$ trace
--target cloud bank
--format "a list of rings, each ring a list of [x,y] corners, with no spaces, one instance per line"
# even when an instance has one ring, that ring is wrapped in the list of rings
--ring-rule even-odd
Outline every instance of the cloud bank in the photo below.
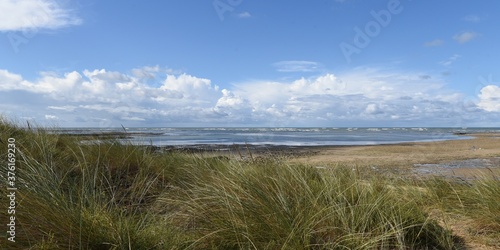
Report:
[[[462,94],[448,89],[446,83],[437,76],[430,76],[421,72],[391,72],[370,68],[362,68],[338,74],[328,73],[309,78],[302,78],[289,81],[277,81],[261,80],[234,84],[231,89],[221,88],[209,79],[154,66],[134,69],[129,72],[117,72],[100,69],[68,72],[61,74],[42,72],[36,80],[27,80],[21,75],[5,70],[0,70],[0,108],[6,116],[21,119],[32,119],[41,124],[68,126],[118,127],[122,124],[126,126],[408,126],[492,126],[500,117],[500,87],[495,85],[484,86],[476,97],[466,97]]]

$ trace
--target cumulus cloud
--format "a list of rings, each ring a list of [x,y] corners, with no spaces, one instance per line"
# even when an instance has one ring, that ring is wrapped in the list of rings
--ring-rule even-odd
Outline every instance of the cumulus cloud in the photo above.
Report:
[[[468,31],[464,31],[454,36],[453,39],[462,44],[470,41],[477,37],[478,35],[477,33]]]
[[[103,69],[76,71],[60,74],[42,72],[37,80],[27,81],[20,75],[0,69],[0,80],[6,84],[0,85],[1,110],[7,110],[8,116],[31,117],[40,122],[47,121],[56,122],[63,126],[119,126],[123,124],[130,126],[229,126],[233,125],[260,126],[333,126],[352,125],[356,126],[377,124],[388,126],[395,125],[418,126],[458,126],[459,121],[473,121],[487,112],[499,112],[500,89],[496,86],[488,86],[482,89],[477,102],[464,103],[462,94],[446,89],[446,83],[437,75],[430,75],[425,72],[403,72],[387,71],[371,68],[361,68],[337,74],[330,73],[287,81],[256,81],[235,83],[231,88],[221,89],[209,79],[186,74],[170,74],[168,69],[156,67],[146,67],[133,70],[129,73],[110,71]]]
[[[230,91],[226,89],[223,89],[222,92],[223,96],[219,99],[218,100],[216,106],[217,108],[228,107],[239,107],[246,101],[241,98],[242,97],[236,96]]]
[[[83,116],[99,116],[117,121],[142,121],[153,119],[161,120],[166,116],[171,115],[202,118],[204,114],[199,113],[211,109],[220,96],[220,92],[217,85],[212,84],[210,80],[185,74],[176,75],[166,74],[163,79],[156,79],[156,72],[169,72],[169,70],[149,68],[145,68],[140,72],[136,70],[129,74],[101,69],[97,70],[85,70],[81,72],[73,71],[60,75],[50,72],[41,72],[39,78],[34,81],[27,81],[20,75],[4,70],[0,70],[0,79],[4,84],[0,84],[0,96],[11,96],[15,95],[28,96],[36,96],[41,102],[46,103],[45,107],[35,106],[27,108],[29,102],[16,103],[19,107],[11,109],[15,113],[24,113],[31,108],[34,114],[46,110],[66,114],[59,116],[59,121],[64,122],[76,121],[77,119],[93,122]],[[161,86],[148,84],[147,78],[155,78],[155,82],[162,82]],[[39,119],[48,119],[52,117],[39,117]],[[11,101],[16,101],[13,97]]]
[[[378,114],[383,112],[380,107],[377,104],[371,103],[367,105],[365,109],[365,113],[370,114]]]
[[[478,104],[478,107],[484,110],[491,112],[500,112],[500,87],[495,85],[490,85],[483,87],[480,92],[479,97],[480,100]]]
[[[238,95],[248,100],[254,110],[254,114],[266,114],[270,119],[296,121],[303,121],[316,122],[327,121],[334,123],[349,121],[368,121],[375,120],[389,122],[396,119],[407,123],[420,122],[433,116],[440,117],[444,113],[451,114],[457,112],[456,108],[460,105],[461,95],[446,90],[442,81],[437,77],[427,77],[423,79],[421,73],[406,73],[384,72],[374,69],[361,69],[339,75],[328,74],[308,79],[304,78],[289,82],[271,82],[263,81],[238,84],[234,92]]]
[[[252,118],[252,112],[254,111],[251,105],[248,100],[242,97],[235,94],[229,90],[223,88],[222,92],[222,97],[218,99],[213,110],[217,114],[225,118],[227,122],[242,121],[246,121],[251,122]]]
[[[209,79],[200,78],[185,74],[181,74],[180,76],[168,75],[163,84],[160,88],[161,90],[170,91],[174,92],[179,93],[181,98],[186,98],[190,99],[194,101],[205,99],[206,97],[210,97],[213,93],[217,92],[219,88],[217,85],[212,85]],[[212,99],[211,97],[207,99]]]
[[[0,27],[0,31],[22,31],[30,29],[56,29],[69,26],[82,24],[82,20],[76,16],[72,10],[60,5],[58,1],[50,0],[30,0],[16,1],[9,0],[5,1],[0,1]]]
[[[10,71],[0,69],[0,82],[3,84],[0,84],[0,91],[3,90],[21,90],[27,88],[29,88],[30,84],[28,82],[24,81],[21,75],[16,74],[9,72]]]

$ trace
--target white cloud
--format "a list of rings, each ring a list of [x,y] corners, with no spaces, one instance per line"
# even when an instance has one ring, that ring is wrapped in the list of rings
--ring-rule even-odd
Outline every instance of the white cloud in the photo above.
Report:
[[[0,1],[0,25],[0,31],[22,31],[30,29],[32,30],[45,29],[56,29],[68,26],[81,24],[82,20],[75,16],[72,10],[63,7],[56,0],[25,0],[19,1],[9,0]]]
[[[433,47],[440,46],[444,44],[444,41],[440,39],[435,39],[435,40],[424,43],[424,46],[427,47]]]
[[[500,87],[495,85],[490,85],[483,87],[480,92],[479,97],[480,100],[478,104],[478,107],[484,110],[491,112],[500,112]]]
[[[478,34],[474,32],[466,31],[468,32],[462,32],[454,36],[453,39],[460,43],[464,43],[468,42],[472,40],[478,36]]]
[[[1,81],[0,87],[0,91],[5,90],[10,90],[23,89],[25,84],[26,84],[23,80],[21,75],[14,74],[9,72],[5,70],[0,69],[0,83]]]
[[[221,90],[211,80],[187,74],[157,74],[169,70],[160,68],[151,68],[138,71],[132,70],[130,74],[103,70],[85,70],[81,73],[74,71],[63,74],[44,72],[35,81],[27,81],[20,75],[0,69],[0,79],[7,84],[0,85],[0,108],[10,116],[33,117],[38,121],[56,121],[62,126],[119,126],[123,124],[130,126],[193,126],[216,125],[297,126],[356,126],[377,124],[388,126],[394,125],[398,126],[462,126],[464,121],[474,121],[487,112],[500,112],[499,102],[500,92],[498,86],[489,86],[482,89],[478,102],[464,102],[462,94],[446,89],[446,83],[437,75],[430,75],[426,72],[407,72],[387,71],[371,68],[360,68],[338,74],[330,73],[287,81],[260,81],[242,82]]]
[[[456,61],[461,57],[461,55],[455,54],[449,58],[445,60],[440,62],[440,64],[446,67],[449,67]]]
[[[177,91],[187,93],[198,93],[202,94],[202,92],[218,90],[218,86],[212,86],[210,79],[198,78],[187,74],[183,74],[179,76],[172,75],[168,75],[160,89],[167,90]]]
[[[230,91],[226,89],[223,89],[222,92],[223,96],[217,101],[216,107],[235,107],[239,106],[244,103],[244,101],[241,97],[237,96],[236,96]]]
[[[42,77],[36,85],[32,85],[37,89],[35,90],[46,93],[63,92],[71,91],[77,84],[82,82],[82,76],[78,72],[75,71],[68,73],[66,73],[63,78],[62,78],[55,74],[51,73],[42,73]]]
[[[365,121],[370,120],[387,121],[398,118],[401,122],[408,122],[415,121],[422,122],[434,116],[441,117],[443,112],[453,113],[457,106],[460,106],[461,95],[446,90],[442,81],[437,77],[427,77],[423,80],[420,73],[407,73],[385,72],[374,69],[360,69],[339,75],[327,74],[314,78],[297,80],[289,82],[271,82],[265,81],[241,83],[237,85],[234,91],[237,95],[247,100],[254,110],[253,115],[260,114],[265,114],[271,119],[275,119],[281,123],[288,121],[308,121],[312,123],[315,121],[324,120],[334,123],[346,121]],[[418,110],[411,108],[418,105]]]
[[[64,106],[49,106],[46,108],[53,110],[63,111],[72,112],[77,108],[76,106],[66,105]]]
[[[158,66],[144,66],[146,67],[137,68],[133,69],[132,72],[133,76],[134,76],[141,79],[153,79],[155,78],[157,73],[161,71],[160,67]]]
[[[179,120],[197,117],[202,120],[204,116],[210,113],[221,94],[217,85],[213,85],[209,79],[201,78],[185,74],[175,75],[167,74],[158,79],[156,72],[171,72],[167,69],[153,68],[132,69],[132,74],[102,70],[85,70],[81,73],[74,71],[60,75],[49,72],[42,72],[39,78],[34,81],[24,80],[22,76],[5,70],[0,70],[0,79],[4,84],[0,84],[0,96],[3,101],[7,99],[1,96],[9,97],[18,106],[17,110],[23,110],[32,109],[33,114],[46,109],[65,114],[67,116],[60,116],[61,120],[82,120],[92,122],[96,122],[83,116],[101,117],[100,121],[107,120],[102,124],[109,124],[109,120],[118,121],[145,121],[153,119],[162,119],[169,116],[173,119],[179,118]],[[17,91],[16,95],[37,97],[29,99],[45,103],[45,106],[30,106],[29,102],[22,102],[12,96],[13,91]],[[53,117],[43,116],[38,119],[50,119]],[[147,83],[152,76],[154,84]]]
[[[48,120],[58,120],[59,118],[57,116],[51,115],[45,115],[45,119]]]
[[[242,18],[249,18],[253,16],[248,12],[243,12],[238,14],[237,13],[237,17]]]
[[[319,63],[310,61],[281,61],[273,64],[277,71],[282,72],[314,72],[319,71],[321,66]]]
[[[146,121],[146,119],[139,117],[122,117],[123,120],[130,121]]]
[[[182,74],[178,76],[172,75],[168,75],[159,89],[163,91],[163,94],[160,94],[160,99],[165,98],[181,99],[187,103],[192,103],[205,104],[214,102],[218,98],[219,94],[219,87],[216,85],[212,85],[211,80],[197,77],[185,74]]]
[[[248,100],[236,95],[227,89],[222,89],[222,97],[218,99],[213,110],[215,112],[220,115],[228,118],[232,118],[238,120],[247,120],[251,119],[252,113],[252,107],[249,103]]]
[[[378,105],[373,103],[371,103],[367,105],[365,109],[365,113],[370,114],[377,114],[382,113],[382,111]]]

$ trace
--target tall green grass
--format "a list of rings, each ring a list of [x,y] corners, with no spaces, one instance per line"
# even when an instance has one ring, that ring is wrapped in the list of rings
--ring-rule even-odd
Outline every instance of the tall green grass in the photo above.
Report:
[[[42,129],[28,131],[10,124],[1,123],[2,145],[10,137],[15,138],[18,149],[17,164],[17,198],[19,203],[16,212],[17,224],[16,244],[10,244],[7,248],[15,248],[23,249],[27,247],[51,249],[56,248],[69,249],[149,249],[163,246],[165,240],[184,237],[180,234],[174,234],[168,223],[158,225],[158,219],[153,212],[148,211],[147,207],[163,189],[167,184],[155,167],[150,156],[132,145],[121,145],[115,142],[99,144],[83,145],[73,138],[50,134]],[[6,175],[6,169],[1,169],[2,178]],[[2,163],[6,160],[2,153]],[[7,242],[2,240],[2,248]]]
[[[457,202],[473,211],[483,211],[484,221],[493,230],[499,225],[496,215],[498,209],[498,179],[463,187],[452,185],[446,190],[437,189],[439,182],[424,184],[404,181],[400,183],[388,178],[346,166],[318,169],[313,166],[291,165],[282,160],[270,159],[247,161],[216,156],[212,157],[176,152],[154,153],[144,148],[114,141],[81,143],[80,138],[52,134],[41,128],[26,129],[1,119],[0,124],[0,162],[6,166],[6,142],[9,137],[15,138],[18,149],[17,164],[18,207],[17,211],[16,244],[10,244],[2,237],[0,248],[5,249],[408,249],[452,249],[457,247],[453,235],[426,212],[432,204],[428,200]],[[1,167],[0,177],[5,180],[7,168]],[[8,222],[4,208],[0,220]],[[1,196],[6,197],[6,188],[1,188]]]
[[[275,163],[271,165],[240,165],[223,174],[218,175],[209,183],[204,182],[185,192],[184,197],[180,200],[181,208],[177,215],[184,222],[183,227],[197,233],[198,240],[193,244],[193,248],[242,249],[400,249],[432,247],[438,249],[452,249],[452,235],[442,228],[411,201],[403,201],[381,180],[362,181],[351,169],[340,167],[325,172],[308,166],[293,166]],[[173,203],[172,198],[164,197],[158,202]]]
[[[440,177],[428,178],[420,180],[405,181],[406,188],[400,193],[411,199],[415,200],[418,206],[423,208],[428,211],[437,211],[441,221],[455,225],[468,232],[467,238],[471,239],[491,247],[500,247],[500,178],[492,172],[490,175],[482,174],[468,180],[458,179],[451,179]]]

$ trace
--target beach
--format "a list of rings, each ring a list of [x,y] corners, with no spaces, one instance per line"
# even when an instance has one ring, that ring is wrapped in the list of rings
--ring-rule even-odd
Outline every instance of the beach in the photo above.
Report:
[[[500,134],[494,133],[484,133],[480,134],[468,134],[474,138],[466,140],[454,140],[430,142],[418,142],[383,145],[357,146],[345,147],[323,147],[314,154],[298,157],[292,161],[316,165],[353,164],[359,166],[386,169],[398,169],[405,173],[418,174],[438,174],[447,176],[470,177],[491,172],[500,173]]]
[[[277,158],[293,163],[301,163],[318,167],[326,167],[340,165],[350,165],[362,168],[367,167],[385,172],[390,172],[403,175],[436,175],[463,178],[472,178],[476,176],[487,174],[500,174],[500,133],[477,133],[462,135],[472,138],[466,139],[425,142],[410,142],[390,144],[366,145],[303,146],[238,144],[226,145],[184,145],[151,147],[156,151],[160,152],[171,151],[180,151],[215,156],[222,156],[242,160],[256,160],[270,158]]]
[[[99,132],[92,130],[70,130],[63,134],[80,137],[89,140],[96,139],[100,140],[115,139],[141,145],[157,153],[173,151],[192,153],[216,157],[221,156],[241,160],[254,160],[276,158],[293,163],[300,163],[322,168],[339,165],[349,165],[402,175],[430,176],[434,175],[469,179],[482,175],[500,175],[500,134],[496,129],[489,132],[449,132],[445,129],[403,129],[359,129],[340,131],[336,129],[296,128],[243,128],[167,129],[163,128],[130,130],[123,128],[123,130]],[[337,143],[337,145],[323,145],[311,140],[322,136],[331,138],[324,142]],[[409,132],[414,134],[404,139],[417,140],[408,142],[398,142],[397,138]],[[354,132],[356,133],[352,142],[346,143],[345,138]],[[378,141],[374,138],[379,132],[382,139]],[[340,141],[332,141],[340,137],[345,137]],[[249,139],[255,143],[242,143]],[[428,141],[420,141],[419,136]]]

